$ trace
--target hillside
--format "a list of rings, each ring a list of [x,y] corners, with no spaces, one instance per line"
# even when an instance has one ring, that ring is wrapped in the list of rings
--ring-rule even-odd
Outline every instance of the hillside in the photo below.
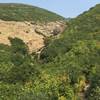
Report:
[[[43,24],[37,23],[32,24],[32,23],[27,21],[23,22],[15,21],[6,21],[0,20],[0,43],[1,43],[5,44],[10,45],[10,42],[8,38],[10,37],[14,38],[16,37],[23,40],[25,43],[26,44],[28,45],[30,53],[31,52],[36,52],[40,49],[44,47],[44,39],[51,36],[56,35],[62,33],[62,30],[63,32],[66,26],[65,24],[59,21],[60,22],[51,22]],[[56,31],[56,32],[54,35],[54,31]]]
[[[83,97],[87,97],[83,100],[99,100],[100,96],[100,74],[99,76],[100,70],[100,4],[99,4],[75,18],[70,20],[68,25],[67,30],[66,29],[62,35],[61,33],[61,38],[50,41],[48,44],[41,53],[40,59],[50,67],[52,66],[51,70],[52,74],[54,70],[54,73],[61,73],[64,72],[68,74],[69,75],[72,86],[74,85],[75,87],[79,86],[78,91],[80,91],[86,96]],[[83,87],[89,87],[85,90],[81,90],[82,88]],[[83,86],[81,85],[84,84]],[[90,87],[88,86],[91,85]],[[49,66],[48,64],[49,62]],[[47,68],[48,71],[48,67]],[[50,72],[50,69],[49,70]],[[56,72],[55,71],[56,69]],[[83,91],[85,92],[82,92]],[[79,95],[78,96],[79,98]]]
[[[56,14],[46,10],[36,7],[28,5],[22,4],[15,4],[11,3],[13,4],[9,3],[11,4],[0,4],[0,19],[8,21],[36,21],[34,22],[39,21],[44,22],[51,21],[64,20],[64,18]]]
[[[53,14],[52,18],[47,14],[48,19],[42,18],[42,21],[47,21],[44,23],[38,22],[41,16],[35,16],[35,20],[32,16],[32,20],[27,19],[28,15],[22,20],[20,15],[9,18],[3,17],[7,19],[5,20],[1,18],[0,23],[0,40],[4,41],[0,46],[0,100],[99,100],[100,98],[100,3],[94,7],[80,15],[75,18],[71,19],[67,22],[67,28],[66,23],[60,16],[61,19],[55,20],[55,14]],[[42,48],[39,54],[33,51],[29,52],[29,49],[33,46],[27,44],[25,40],[30,41],[30,37],[33,41],[36,37],[38,37],[37,41],[30,43],[34,45],[33,48],[37,48],[38,47],[37,43],[40,44],[42,43]],[[27,5],[22,5],[16,4],[12,4],[19,8]],[[10,5],[3,4],[0,8],[4,7],[7,11],[6,7]],[[39,8],[38,12],[45,14],[40,10],[44,10]],[[16,17],[18,20],[11,19]],[[19,12],[18,8],[15,12]],[[6,45],[5,41],[9,41]],[[12,15],[13,10],[10,10]],[[8,14],[6,11],[4,15]],[[26,10],[24,13],[28,13]],[[42,38],[43,42],[40,42]],[[11,8],[12,3],[9,7]],[[33,21],[36,21],[34,24]],[[32,8],[28,6],[29,8]]]
[[[88,40],[92,41],[93,40],[97,40],[99,43],[100,39],[100,13],[99,8],[100,10],[100,4],[97,5],[89,10],[90,11],[87,11],[75,18],[70,20],[68,23],[68,27],[67,28],[63,33],[62,35],[61,33],[61,38],[53,41],[50,41],[50,43],[47,47],[45,52],[46,52],[47,55],[46,56],[47,58],[43,57],[47,60],[47,59],[50,55],[50,57],[52,56],[52,52],[56,52],[56,55],[59,55],[61,52],[61,54],[67,52],[65,51],[70,50],[73,45],[74,44],[78,42],[76,41],[81,41]],[[51,51],[51,53],[47,51],[50,49]],[[55,48],[55,49],[53,48],[54,46]],[[57,49],[58,51],[58,52],[56,51]],[[58,46],[55,46],[56,45]]]
[[[45,37],[51,37],[49,36],[53,35],[54,31],[56,31],[55,35],[63,32],[66,26],[64,20],[64,18],[56,14],[40,8],[28,5],[20,4],[15,4],[11,3],[9,4],[0,4],[0,43],[1,43],[5,44],[10,45],[10,42],[8,38],[9,37],[15,38],[16,37],[21,39],[28,45],[30,53],[31,52],[35,52],[42,48],[44,45],[44,41]]]

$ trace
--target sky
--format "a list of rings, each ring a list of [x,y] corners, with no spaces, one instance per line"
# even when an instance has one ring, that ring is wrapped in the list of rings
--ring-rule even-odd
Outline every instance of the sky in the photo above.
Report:
[[[72,18],[77,16],[83,12],[88,10],[90,8],[96,5],[96,4],[100,4],[100,0],[0,0],[0,3],[21,3],[28,4],[39,7],[46,9],[50,11],[52,11],[67,18],[70,17]]]

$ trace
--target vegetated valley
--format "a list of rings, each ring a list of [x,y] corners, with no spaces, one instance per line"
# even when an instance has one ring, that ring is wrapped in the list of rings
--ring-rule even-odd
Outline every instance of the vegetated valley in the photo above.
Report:
[[[81,14],[75,18],[68,20],[56,14],[40,8],[28,5],[22,4],[0,4],[0,100],[100,100],[100,4],[98,4],[82,14]]]

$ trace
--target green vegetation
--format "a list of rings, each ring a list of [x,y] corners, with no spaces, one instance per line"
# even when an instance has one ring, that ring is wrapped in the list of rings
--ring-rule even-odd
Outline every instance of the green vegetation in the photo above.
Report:
[[[36,22],[39,21],[44,22],[51,21],[64,20],[64,18],[56,14],[46,10],[36,7],[28,5],[19,4],[15,4],[11,3],[13,4],[0,4],[0,19],[7,21],[32,21]]]
[[[76,90],[76,87],[80,87],[78,89],[78,93],[84,86],[85,85],[87,85],[87,81],[90,86],[91,86],[86,93],[86,96],[88,100],[99,100],[100,96],[100,82],[99,84],[100,78],[100,74],[99,76],[100,70],[100,9],[100,4],[97,5],[89,10],[89,11],[83,13],[76,18],[69,20],[69,26],[65,32],[63,33],[59,39],[56,39],[49,42],[41,53],[41,54],[40,58],[43,64],[48,63],[45,65],[50,66],[46,68],[48,69],[47,70],[51,71],[51,73],[55,73],[57,72],[62,73],[65,71],[69,77],[70,81],[70,85],[74,87]],[[83,86],[78,86],[82,83],[80,82],[83,81]],[[85,77],[83,79],[79,78],[81,77]]]
[[[100,100],[100,5],[98,4],[93,8],[77,17],[78,18],[70,19],[68,23],[69,26],[60,37],[56,39],[56,37],[52,39],[53,38],[46,39],[45,43],[46,43],[45,47],[42,51],[40,55],[40,58],[37,58],[37,55],[33,53],[34,54],[29,54],[28,49],[28,48],[23,41],[17,38],[11,39],[13,38],[9,38],[10,42],[11,42],[11,46],[0,44],[0,100],[81,100],[82,98],[79,93],[85,94],[84,95],[85,100]],[[84,88],[88,85],[90,85],[89,86],[86,91]]]

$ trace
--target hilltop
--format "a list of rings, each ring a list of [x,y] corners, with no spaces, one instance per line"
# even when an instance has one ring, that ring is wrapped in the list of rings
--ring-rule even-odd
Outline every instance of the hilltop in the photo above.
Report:
[[[54,21],[62,20],[66,19],[62,17],[61,16],[46,10],[41,8],[29,5],[12,3],[10,3],[6,4],[8,3],[4,4],[6,3],[2,4],[4,3],[0,4],[0,19],[7,21],[35,21],[33,22],[39,21],[43,22]]]

